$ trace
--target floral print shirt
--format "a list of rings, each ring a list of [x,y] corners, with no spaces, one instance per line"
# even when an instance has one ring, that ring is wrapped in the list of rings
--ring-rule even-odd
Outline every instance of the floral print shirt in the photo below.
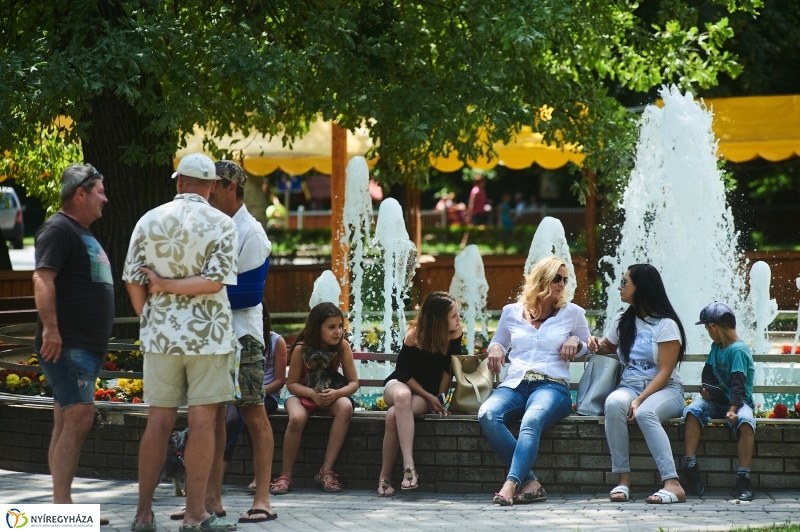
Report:
[[[147,276],[138,269],[144,265],[163,277],[177,279],[200,275],[205,279],[235,286],[237,279],[237,229],[232,219],[212,206],[198,194],[178,194],[175,199],[148,212],[138,222],[132,235],[123,271],[123,280],[133,284],[147,284]],[[140,338],[143,352],[183,355],[229,354],[235,351],[235,336],[232,325],[232,313],[226,291],[222,290],[214,294],[191,296],[161,293],[148,295],[140,319]]]

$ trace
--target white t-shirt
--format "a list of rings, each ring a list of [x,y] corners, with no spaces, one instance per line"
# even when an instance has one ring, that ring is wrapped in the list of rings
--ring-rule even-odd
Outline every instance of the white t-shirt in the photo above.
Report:
[[[244,273],[253,270],[262,266],[271,252],[271,244],[262,226],[248,211],[243,204],[232,218],[237,227],[238,239],[238,257],[237,268],[239,273]],[[248,334],[264,345],[262,307],[262,303],[252,307],[233,310],[233,329],[238,339]]]
[[[622,380],[649,380],[654,378],[658,371],[658,343],[676,340],[680,343],[681,339],[680,332],[676,322],[669,318],[653,318],[647,317],[646,321],[636,318],[635,322],[637,334],[630,352],[628,364],[623,367]],[[606,337],[613,345],[619,345],[619,323],[623,313],[619,313],[613,320]],[[672,379],[681,382],[677,368],[673,371]],[[621,362],[622,360],[619,348],[617,352]]]
[[[569,302],[554,316],[548,319],[537,329],[523,318],[521,302],[504,306],[501,317],[489,348],[494,344],[498,344],[505,350],[511,348],[506,376],[500,386],[517,388],[526,372],[530,370],[550,377],[570,382],[569,363],[560,360],[560,350],[563,343],[571,336],[578,336],[584,345],[577,356],[585,355],[588,351],[586,345],[590,333],[583,308]]]

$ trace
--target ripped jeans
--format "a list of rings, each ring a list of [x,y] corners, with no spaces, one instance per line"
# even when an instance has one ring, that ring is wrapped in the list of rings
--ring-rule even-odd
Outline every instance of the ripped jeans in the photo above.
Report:
[[[46,379],[52,387],[54,401],[58,402],[62,409],[76,404],[93,403],[96,380],[99,374],[104,354],[91,352],[84,349],[63,347],[59,359],[55,362],[43,360],[39,351],[35,351]]]
[[[520,488],[529,482],[537,479],[532,470],[537,457],[541,434],[554,426],[572,412],[572,403],[570,394],[566,385],[548,380],[530,381],[524,380],[515,388],[499,387],[481,407],[478,414],[482,429],[492,447],[509,469],[507,479],[516,483]],[[521,420],[519,438],[515,439],[507,426]]]

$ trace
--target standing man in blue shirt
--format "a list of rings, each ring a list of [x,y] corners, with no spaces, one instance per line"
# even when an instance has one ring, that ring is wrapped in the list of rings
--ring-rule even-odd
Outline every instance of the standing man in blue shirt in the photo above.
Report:
[[[735,491],[739,500],[750,501],[754,498],[750,476],[750,467],[754,446],[755,420],[754,416],[753,387],[755,370],[752,354],[746,343],[739,339],[736,330],[736,320],[734,312],[730,306],[721,302],[715,302],[708,305],[701,311],[699,324],[704,325],[713,343],[702,374],[701,398],[695,400],[685,408],[685,454],[683,461],[685,473],[684,486],[687,492],[694,495],[702,495],[704,489],[696,459],[696,451],[701,438],[701,429],[713,418],[724,418],[738,438],[738,455],[739,463]]]

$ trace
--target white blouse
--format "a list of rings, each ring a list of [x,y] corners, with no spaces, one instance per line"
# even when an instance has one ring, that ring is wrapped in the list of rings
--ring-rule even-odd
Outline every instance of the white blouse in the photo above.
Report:
[[[590,332],[583,308],[571,303],[560,309],[556,315],[548,319],[537,329],[523,318],[523,307],[521,303],[505,305],[495,333],[489,347],[489,351],[495,343],[506,351],[511,348],[506,376],[500,386],[515,388],[519,385],[527,371],[533,371],[555,379],[563,379],[566,383],[570,383],[569,362],[563,362],[559,356],[562,344],[571,336],[576,336],[582,341],[583,346],[576,356],[582,356],[588,352],[587,343]]]

